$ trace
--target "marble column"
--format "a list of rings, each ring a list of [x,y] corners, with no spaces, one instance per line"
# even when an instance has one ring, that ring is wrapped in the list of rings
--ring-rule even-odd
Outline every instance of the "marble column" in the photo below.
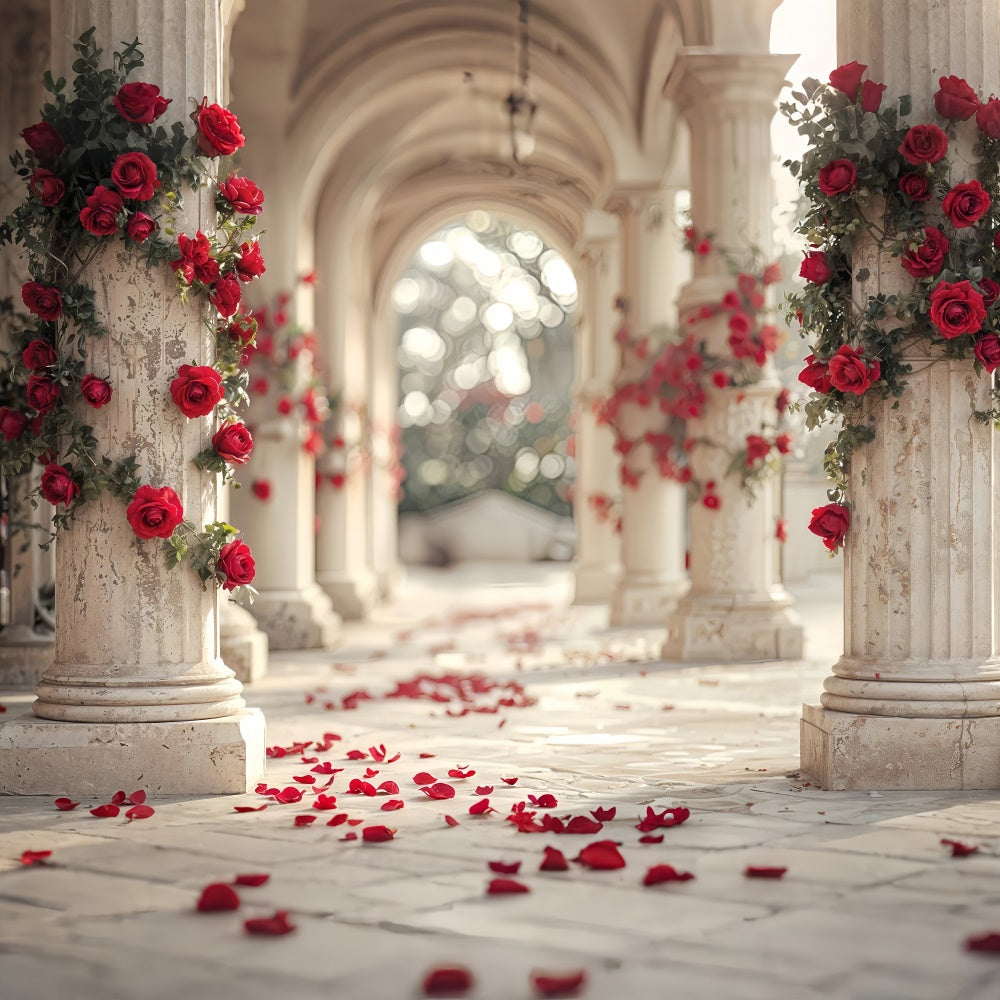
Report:
[[[778,483],[765,482],[752,500],[745,495],[739,477],[726,474],[730,458],[723,448],[696,445],[691,456],[692,473],[700,482],[715,481],[720,507],[714,510],[696,502],[690,510],[690,559],[691,589],[668,620],[663,656],[671,659],[733,661],[801,657],[803,632],[781,580],[775,529]],[[691,219],[699,233],[711,236],[715,247],[746,265],[748,249],[755,246],[766,255],[771,244],[773,202],[770,131],[776,99],[793,56],[695,50],[681,51],[667,85],[667,94],[676,101],[690,128]],[[726,443],[735,450],[743,446],[747,433],[758,433],[762,424],[774,421],[774,400],[780,388],[769,362],[756,385],[712,391],[702,417],[691,422],[688,436]],[[722,254],[696,255],[693,279],[682,289],[678,304],[682,324],[703,306],[715,306],[736,283]],[[725,315],[698,323],[698,331],[714,355],[730,357]]]
[[[31,716],[0,725],[0,792],[28,794],[106,794],[120,787],[144,787],[149,793],[247,792],[264,772],[264,719],[259,710],[245,708],[240,683],[219,656],[218,593],[185,568],[168,570],[159,542],[135,540],[121,501],[106,495],[88,501],[58,542],[57,559],[58,622],[54,665],[41,676]],[[139,260],[124,267],[113,247],[90,266],[97,311],[111,333],[87,346],[93,370],[108,371],[116,392],[112,403],[88,416],[105,451],[111,455],[135,453],[143,482],[174,487],[189,520],[198,525],[216,520],[216,480],[195,468],[192,458],[208,444],[212,431],[210,418],[187,420],[169,401],[169,382],[179,363],[210,363],[215,344],[202,306],[194,300],[182,305],[169,268],[147,269]],[[141,38],[146,60],[142,75],[175,99],[167,114],[179,121],[188,113],[189,99],[219,94],[220,12],[217,2],[166,8],[155,0],[52,0],[53,74],[70,76],[73,42],[92,24],[106,60],[121,39]],[[185,231],[210,231],[215,219],[211,192],[188,192],[178,225]]]
[[[621,539],[615,527],[616,517],[600,516],[591,499],[595,495],[607,496],[616,508],[621,499],[619,456],[614,450],[615,438],[609,426],[599,424],[595,406],[612,394],[618,351],[613,337],[619,317],[613,306],[620,289],[617,220],[609,219],[614,228],[602,235],[587,238],[581,256],[581,285],[584,296],[584,307],[575,349],[577,373],[574,396],[576,478],[574,488],[574,517],[577,539],[574,569],[575,603],[610,603],[621,573]]]
[[[613,593],[610,622],[615,625],[661,625],[689,587],[685,566],[686,487],[659,474],[651,447],[641,442],[629,455],[630,468],[641,475],[637,487],[622,489],[621,574]],[[625,321],[634,337],[650,333],[658,326],[669,325],[674,317],[674,294],[682,265],[679,258],[680,236],[673,222],[673,194],[656,188],[616,191],[607,207],[621,218],[621,291],[626,307]],[[622,407],[622,422],[630,438],[639,438],[646,430],[660,431],[660,412],[629,402]],[[633,378],[626,367],[615,375],[615,383]]]
[[[905,358],[914,367],[897,405],[872,401],[876,438],[853,454],[847,488],[853,517],[844,552],[844,652],[825,684],[820,706],[805,705],[801,727],[802,771],[826,787],[836,789],[937,789],[1000,788],[1000,658],[998,654],[1000,527],[1000,455],[996,430],[969,417],[972,409],[988,409],[992,378],[974,373],[972,362],[938,358],[930,345],[911,345]],[[891,94],[912,94],[915,122],[932,120],[932,98],[941,75],[958,75],[987,97],[1000,77],[1000,15],[994,1],[970,0],[943,5],[932,0],[844,2],[838,11],[839,60],[867,63],[871,79],[887,82]],[[898,272],[898,261],[884,260],[887,282]],[[955,181],[967,179],[960,156]]]

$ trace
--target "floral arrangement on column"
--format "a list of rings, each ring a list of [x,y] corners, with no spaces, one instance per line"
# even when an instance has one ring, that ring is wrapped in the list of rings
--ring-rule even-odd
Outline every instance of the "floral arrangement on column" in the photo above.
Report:
[[[163,392],[188,419],[212,418],[216,425],[211,447],[194,459],[200,467],[232,481],[232,467],[248,461],[254,441],[235,411],[247,398],[243,351],[254,342],[255,322],[239,312],[244,286],[266,270],[257,240],[250,235],[263,204],[263,192],[249,179],[221,168],[221,161],[245,145],[239,122],[230,111],[205,99],[192,108],[190,129],[177,122],[169,129],[157,123],[171,102],[154,83],[127,78],[144,64],[138,39],[114,52],[111,68],[101,69],[92,27],[77,42],[72,88],[46,71],[43,82],[49,97],[38,122],[21,131],[27,150],[10,156],[14,169],[26,184],[26,198],[0,226],[0,244],[13,243],[26,258],[30,277],[20,295],[34,322],[26,329],[12,331],[13,341],[0,381],[9,405],[0,406],[0,462],[14,475],[39,462],[43,467],[38,492],[55,506],[53,535],[70,522],[81,504],[105,491],[121,499],[124,515],[139,540],[161,539],[170,565],[186,562],[204,581],[253,597],[254,560],[233,526],[218,522],[199,527],[186,520],[179,497],[169,483],[144,483],[134,456],[106,456],[85,415],[108,404],[116,391],[106,372],[87,370],[87,341],[108,335],[95,313],[95,294],[88,275],[89,266],[107,247],[149,267],[171,267],[181,298],[197,297],[212,306],[205,313],[217,340],[213,365],[182,364],[166,381]],[[213,187],[217,214],[215,234],[177,232],[176,215],[184,189]]]
[[[942,75],[934,99],[934,120],[913,120],[911,96],[885,101],[886,85],[865,78],[867,66],[852,61],[835,69],[827,84],[809,78],[780,110],[810,143],[802,159],[785,163],[804,188],[808,208],[797,230],[808,243],[800,269],[805,288],[789,298],[789,319],[796,318],[811,349],[799,378],[812,391],[803,403],[807,427],[839,423],[837,438],[827,447],[824,466],[832,482],[826,505],[814,510],[810,528],[833,554],[843,543],[851,522],[846,476],[853,450],[876,436],[872,403],[902,396],[911,367],[904,357],[905,349],[921,341],[936,358],[973,358],[976,373],[991,375],[1000,364],[1000,240],[997,198],[1000,194],[1000,98],[982,99],[963,78]],[[1000,399],[994,386],[992,410],[971,415],[982,422],[1000,420]]]

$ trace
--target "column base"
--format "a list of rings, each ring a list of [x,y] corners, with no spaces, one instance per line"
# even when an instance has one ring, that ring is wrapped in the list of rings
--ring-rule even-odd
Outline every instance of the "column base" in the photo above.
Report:
[[[230,601],[220,602],[220,651],[223,662],[231,669],[243,685],[263,677],[267,671],[269,643],[267,635],[257,627],[256,621],[250,612]]]
[[[577,567],[574,574],[575,584],[573,604],[600,604],[612,602],[621,573],[620,565],[603,566]],[[662,624],[662,619],[656,624]]]
[[[116,790],[144,789],[149,795],[214,794],[241,794],[251,791],[265,773],[265,721],[260,709],[246,709],[234,715],[218,719],[177,722],[135,723],[75,723],[44,720],[27,714],[0,724],[0,794],[94,796],[104,802]]]
[[[741,604],[731,598],[713,598],[699,596],[683,600],[677,611],[666,620],[668,635],[660,653],[665,660],[735,662],[766,660],[801,659],[803,654],[803,628],[796,613],[788,606],[790,599],[786,597],[772,602],[748,601]]]
[[[800,727],[801,772],[829,790],[941,790],[1000,789],[1000,718],[912,718],[865,716],[804,704]]]
[[[631,574],[628,579],[619,579],[611,600],[610,622],[611,626],[662,626],[690,586],[688,579],[666,578],[649,574]]]
[[[0,686],[33,686],[47,669],[51,667],[54,661],[55,644],[53,635],[40,635],[26,626],[10,626],[4,630],[0,639]]]
[[[250,609],[259,626],[267,634],[270,650],[288,650],[322,648],[332,648],[339,634],[341,619],[333,609],[329,597],[314,583],[303,590],[261,592]]]
[[[372,572],[357,575],[339,574],[320,574],[317,578],[318,585],[329,598],[335,612],[345,620],[360,620],[366,618],[368,614],[379,602],[379,586],[378,579]]]

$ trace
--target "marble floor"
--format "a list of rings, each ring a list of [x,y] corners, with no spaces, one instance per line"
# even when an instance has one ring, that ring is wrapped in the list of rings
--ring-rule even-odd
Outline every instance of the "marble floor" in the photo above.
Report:
[[[608,628],[604,607],[571,608],[566,568],[547,564],[411,572],[395,604],[344,630],[342,645],[332,653],[276,654],[268,677],[248,689],[248,701],[265,709],[272,755],[261,793],[217,798],[149,798],[146,818],[91,816],[114,792],[61,812],[50,798],[0,799],[0,996],[7,1000],[177,999],[402,1000],[424,996],[424,979],[436,969],[465,968],[473,982],[465,996],[506,1000],[559,995],[605,1000],[679,998],[909,1000],[994,1000],[1000,996],[1000,953],[969,951],[966,941],[1000,929],[1000,796],[994,792],[828,793],[813,787],[796,772],[799,704],[816,698],[840,644],[839,576],[835,572],[793,589],[807,632],[806,660],[796,662],[685,666],[658,660],[660,630]],[[31,701],[26,691],[0,690],[0,705],[17,714]],[[205,899],[239,908],[198,912],[204,889],[216,883]],[[747,877],[747,868],[785,868],[781,878]],[[979,848],[959,858],[942,838]],[[269,876],[261,885],[232,885],[240,875]]]

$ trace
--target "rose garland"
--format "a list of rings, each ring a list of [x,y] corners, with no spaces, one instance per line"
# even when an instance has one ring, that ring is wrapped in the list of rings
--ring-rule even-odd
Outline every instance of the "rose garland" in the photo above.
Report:
[[[963,78],[942,75],[934,100],[937,121],[912,123],[909,95],[883,107],[885,84],[863,79],[868,67],[852,61],[835,69],[827,85],[810,78],[780,110],[810,142],[803,159],[784,163],[802,183],[809,206],[797,229],[809,244],[800,269],[806,287],[788,298],[789,318],[796,317],[812,346],[799,380],[813,390],[804,405],[807,427],[840,421],[838,436],[827,448],[824,466],[833,483],[826,505],[814,510],[810,528],[833,554],[843,543],[851,521],[845,479],[853,449],[875,437],[868,399],[900,397],[911,367],[902,357],[905,346],[919,339],[947,358],[975,357],[975,370],[992,374],[1000,364],[1000,235],[997,230],[1000,189],[1000,99],[982,100]],[[956,182],[950,154],[957,139],[975,156],[974,168]],[[854,266],[854,251],[873,247],[876,269]],[[1000,420],[1000,398],[994,385],[992,409],[974,414],[982,422]]]
[[[51,98],[42,109],[42,120],[21,132],[28,149],[10,156],[16,173],[26,181],[28,198],[0,225],[0,246],[11,241],[23,249],[31,279],[22,287],[22,300],[34,319],[28,328],[14,331],[0,380],[8,404],[0,407],[0,460],[10,473],[25,472],[35,460],[44,466],[38,492],[55,506],[53,538],[86,500],[106,490],[125,502],[128,523],[139,540],[162,538],[169,566],[186,560],[202,580],[253,597],[254,562],[249,548],[232,526],[218,521],[201,529],[185,520],[178,494],[168,485],[141,484],[134,455],[115,460],[100,454],[97,441],[78,404],[99,408],[109,403],[115,389],[104,374],[85,371],[86,341],[108,333],[96,317],[94,291],[85,279],[89,263],[113,241],[122,240],[126,252],[150,266],[167,264],[173,269],[182,300],[192,293],[210,302],[217,349],[213,366],[182,364],[167,388],[174,403],[190,420],[212,415],[220,421],[211,446],[195,458],[196,464],[232,482],[232,466],[248,461],[253,439],[234,411],[248,399],[241,354],[255,339],[255,322],[239,312],[243,284],[265,272],[258,242],[249,238],[264,197],[253,181],[234,173],[216,186],[216,234],[175,235],[175,215],[183,190],[213,183],[214,160],[235,153],[245,142],[237,118],[228,110],[205,99],[192,111],[193,136],[178,122],[169,130],[156,123],[170,104],[155,84],[126,80],[144,62],[138,39],[114,53],[112,68],[101,70],[92,27],[77,42],[72,96],[66,96],[66,81],[45,73],[44,84]]]

